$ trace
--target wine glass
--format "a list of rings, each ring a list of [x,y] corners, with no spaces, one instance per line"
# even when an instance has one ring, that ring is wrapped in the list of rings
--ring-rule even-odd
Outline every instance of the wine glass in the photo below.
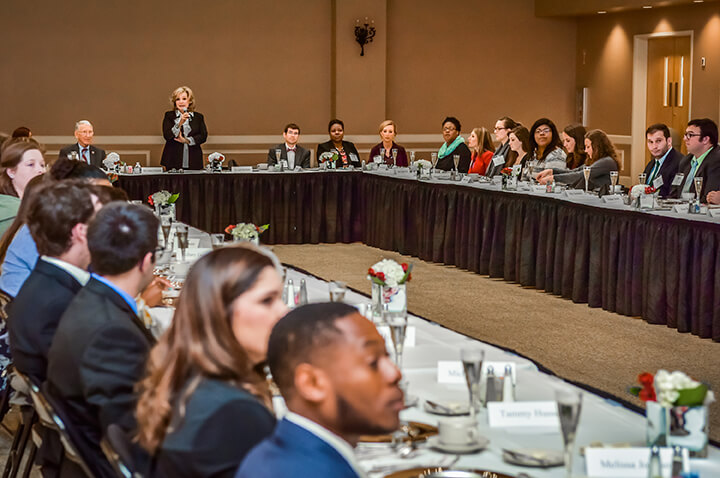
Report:
[[[646,174],[644,173],[642,173],[638,175],[639,184],[646,184]]]
[[[281,155],[282,151],[280,148],[276,148],[278,149],[275,149],[275,154],[276,160],[278,165],[280,165],[281,159]]]
[[[433,170],[436,170],[436,166],[438,161],[438,154],[437,152],[433,152],[432,154],[431,152],[431,162]]]
[[[480,382],[484,357],[484,350],[476,347],[461,348],[461,358],[469,394],[469,406],[471,417],[475,417],[479,407],[480,395]]]
[[[397,165],[397,158],[398,152],[397,148],[392,148],[391,152],[393,163],[393,167],[396,167]]]
[[[413,165],[415,162],[415,151],[410,151],[410,165]]]
[[[589,180],[591,171],[591,167],[589,166],[584,166],[583,168],[583,172],[585,183],[585,192],[588,193],[589,185]]]
[[[395,362],[398,368],[402,371],[402,361],[403,349],[407,327],[407,316],[404,315],[400,316],[392,314],[388,314],[386,317],[386,321],[390,329],[393,346]]]
[[[612,189],[611,190],[611,194],[615,194],[616,190],[616,186],[618,181],[619,173],[618,171],[611,171],[610,174],[611,185]]]
[[[183,263],[186,259],[186,250],[188,247],[188,226],[184,224],[178,224],[176,227],[176,235],[178,242],[178,246],[181,250],[182,258]]]
[[[575,438],[581,412],[582,394],[578,391],[566,389],[560,389],[555,392],[559,420],[564,443],[564,458],[566,474],[566,478],[571,478],[572,474],[572,466],[574,451]]]
[[[166,249],[170,249],[172,246],[172,244],[169,244],[169,238],[171,230],[172,224],[172,216],[168,215],[161,215],[160,218],[161,224],[161,228],[164,240],[164,245]]]
[[[342,302],[347,291],[347,287],[345,283],[340,281],[333,281],[328,284],[329,289],[329,293],[331,302]]]
[[[693,178],[695,189],[695,196],[698,204],[700,204],[702,188],[703,186],[703,177],[695,177]]]
[[[458,172],[458,167],[460,159],[460,155],[459,154],[455,154],[454,156],[453,154],[453,160],[455,171],[456,172]]]
[[[381,148],[380,151],[381,162],[385,162],[385,148]]]

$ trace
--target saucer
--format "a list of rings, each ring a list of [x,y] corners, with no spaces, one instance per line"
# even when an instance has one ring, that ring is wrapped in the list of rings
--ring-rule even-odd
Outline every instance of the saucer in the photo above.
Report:
[[[444,452],[458,454],[470,453],[482,450],[486,448],[490,441],[484,437],[478,437],[477,441],[473,443],[463,444],[462,445],[456,444],[451,445],[443,443],[438,436],[432,436],[427,438],[427,444],[431,447]]]

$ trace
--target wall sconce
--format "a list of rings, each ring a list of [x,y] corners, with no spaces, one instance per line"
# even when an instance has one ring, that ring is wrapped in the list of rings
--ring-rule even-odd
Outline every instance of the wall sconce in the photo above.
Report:
[[[374,25],[374,19],[368,24],[368,17],[365,17],[365,22],[361,26],[360,20],[357,18],[354,30],[357,43],[361,45],[361,56],[364,56],[364,46],[369,43],[372,42],[376,32]]]

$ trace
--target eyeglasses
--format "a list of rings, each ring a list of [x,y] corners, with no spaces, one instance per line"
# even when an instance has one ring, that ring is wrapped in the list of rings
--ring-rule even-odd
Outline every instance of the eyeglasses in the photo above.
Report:
[[[157,255],[161,255],[165,252],[166,248],[165,247],[157,246],[152,252],[152,261],[154,262],[156,261],[156,257]]]
[[[535,133],[538,134],[547,134],[551,133],[551,129],[549,128],[545,128],[541,129],[536,129]]]
[[[502,127],[500,128],[496,127],[495,126],[494,131],[505,130],[509,129],[511,128]]]
[[[690,139],[693,137],[699,137],[703,135],[700,133],[695,133],[687,132],[684,134],[684,138],[686,139]]]
[[[444,132],[449,132],[456,131],[456,128],[454,127],[445,127],[441,130]]]

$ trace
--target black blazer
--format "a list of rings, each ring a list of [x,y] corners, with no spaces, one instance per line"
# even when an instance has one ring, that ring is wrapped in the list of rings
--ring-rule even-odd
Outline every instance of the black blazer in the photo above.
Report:
[[[27,375],[37,383],[45,382],[47,372],[48,352],[60,318],[72,300],[83,286],[71,275],[59,267],[43,260],[39,259],[30,275],[21,288],[9,307],[8,327],[11,352],[15,367],[21,372]]]
[[[508,160],[508,156],[510,152],[509,141],[507,143],[501,144],[495,152],[485,174],[486,177],[492,177],[500,173],[500,172],[505,166]],[[493,162],[499,156],[503,156],[503,163],[496,166]]]
[[[660,197],[667,197],[670,193],[672,188],[671,184],[678,171],[679,164],[683,156],[680,152],[671,147],[660,169],[659,174],[663,179],[663,184],[660,189]],[[653,158],[646,166],[644,172],[646,177],[648,181],[655,165],[655,161]]]
[[[183,149],[184,144],[176,141],[172,129],[175,124],[176,114],[176,109],[165,113],[162,126],[163,135],[166,142],[162,154],[161,165],[168,169],[178,169],[182,168]],[[203,169],[203,158],[201,146],[207,139],[208,134],[203,115],[197,112],[193,112],[189,122],[191,128],[189,136],[194,139],[195,145],[189,146],[189,165],[188,169],[198,170]]]
[[[436,168],[442,170],[449,171],[454,169],[454,163],[453,156],[459,153],[460,158],[458,166],[458,171],[461,173],[467,173],[469,169],[471,161],[471,153],[468,147],[465,143],[460,143],[455,149],[454,151],[443,158],[438,160]]]
[[[720,175],[720,146],[715,146],[707,155],[696,172],[694,177],[704,177],[703,185],[700,197],[701,202],[706,202],[707,192],[720,189],[720,178],[717,176]],[[678,173],[683,173],[684,177],[680,185],[671,187],[670,197],[679,198],[691,168],[691,162],[693,155],[689,154],[680,160],[678,168]],[[689,190],[690,193],[695,193],[695,185],[691,184]]]
[[[100,440],[109,424],[116,423],[127,432],[135,430],[134,412],[136,401],[134,386],[144,375],[146,358],[155,341],[129,305],[116,291],[92,277],[87,285],[79,291],[62,316],[50,348],[47,379],[49,393],[64,403],[71,424],[83,439],[80,447],[90,451],[93,457],[91,466],[104,476],[110,467],[99,446]]]
[[[303,168],[310,168],[310,151],[296,144],[295,159],[295,166],[299,166]],[[276,162],[275,149],[281,149],[281,160],[287,160],[287,148],[285,143],[281,143],[269,149],[268,153],[267,164],[270,165],[275,165],[277,161]]]
[[[350,165],[357,167],[361,167],[361,158],[355,146],[352,142],[342,141],[342,146],[348,157],[348,161]],[[320,157],[323,153],[332,152],[335,148],[333,143],[331,140],[324,143],[318,144],[316,154],[317,163],[320,164]],[[336,162],[336,167],[342,167],[342,160],[338,159]]]
[[[240,463],[248,452],[265,438],[271,435],[275,425],[275,419],[268,409],[249,393],[223,381],[205,378],[200,383],[187,402],[184,417],[180,419],[177,406],[173,411],[170,427],[171,431],[165,438],[156,456],[154,477],[158,478],[233,477]]]
[[[105,159],[106,155],[105,151],[92,145],[89,146],[90,164],[99,168],[103,167],[102,161]],[[74,151],[78,153],[78,159],[82,161],[83,159],[81,155],[79,143],[75,143],[75,144],[64,147],[59,151],[58,159],[67,159],[70,154]]]

